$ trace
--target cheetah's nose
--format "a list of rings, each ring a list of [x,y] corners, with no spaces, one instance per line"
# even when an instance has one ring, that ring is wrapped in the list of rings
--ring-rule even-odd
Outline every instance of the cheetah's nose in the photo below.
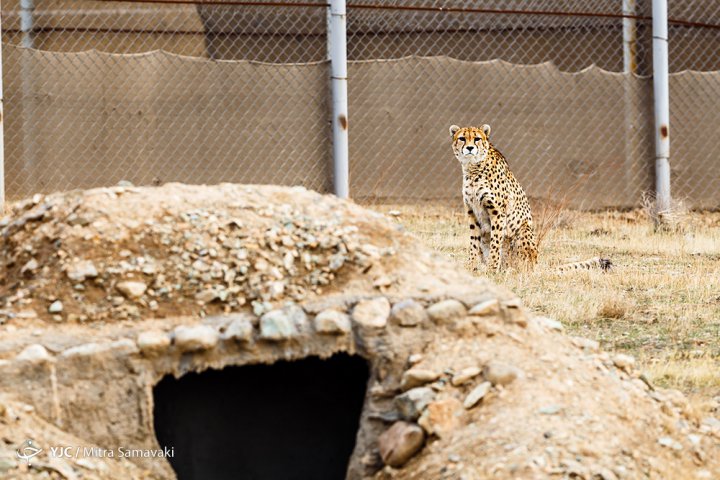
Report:
[[[464,148],[466,148],[468,152],[472,152],[473,151],[475,147],[473,146],[467,146]]]

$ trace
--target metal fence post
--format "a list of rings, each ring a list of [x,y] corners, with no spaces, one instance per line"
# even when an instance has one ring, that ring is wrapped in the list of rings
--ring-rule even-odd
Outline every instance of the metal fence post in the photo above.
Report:
[[[637,72],[637,23],[634,17],[637,13],[636,6],[636,0],[622,0],[622,13],[627,16],[622,19],[623,44],[623,67],[624,113],[625,159],[625,190],[628,194],[628,198],[637,197],[637,180],[641,174],[638,170],[639,164],[636,158],[637,152],[642,150],[637,141],[636,121],[640,116],[637,108],[638,102],[638,85],[635,76]]]
[[[346,0],[331,0],[328,12],[328,30],[327,34],[328,52],[330,59],[332,100],[332,128],[334,193],[340,198],[349,198],[349,159],[348,126],[347,77],[347,48],[346,25]]]
[[[654,105],[655,127],[656,160],[655,164],[656,184],[656,207],[658,211],[658,218],[662,220],[662,214],[669,210],[671,201],[669,156],[670,152],[669,121],[669,77],[667,0],[653,0],[652,7],[653,64]]]
[[[622,9],[622,14],[630,17],[623,18],[623,58],[624,72],[629,73],[635,73],[637,70],[637,50],[636,46],[637,40],[637,35],[636,18],[630,18],[636,16],[636,0],[623,0]]]

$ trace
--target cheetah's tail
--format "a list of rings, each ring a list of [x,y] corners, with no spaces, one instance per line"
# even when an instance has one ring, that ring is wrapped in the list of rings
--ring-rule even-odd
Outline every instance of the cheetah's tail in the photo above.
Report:
[[[606,258],[596,257],[588,260],[561,265],[555,268],[557,272],[565,272],[575,270],[589,270],[597,268],[604,272],[608,272],[612,270],[613,264],[611,260]]]

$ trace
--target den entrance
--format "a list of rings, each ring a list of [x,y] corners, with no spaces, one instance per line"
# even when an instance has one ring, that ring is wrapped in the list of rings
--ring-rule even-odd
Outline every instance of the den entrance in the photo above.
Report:
[[[154,388],[154,426],[160,446],[174,447],[174,458],[168,459],[180,480],[270,480],[343,480],[354,447],[369,374],[367,361],[359,357],[340,354],[325,360],[314,357],[292,362],[234,367],[188,374],[178,379],[166,375]]]

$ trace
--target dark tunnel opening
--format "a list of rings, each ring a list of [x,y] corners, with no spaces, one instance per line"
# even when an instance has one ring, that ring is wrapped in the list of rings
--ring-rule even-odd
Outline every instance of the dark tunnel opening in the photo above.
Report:
[[[325,360],[313,357],[291,362],[281,361],[271,365],[250,365],[188,374],[178,379],[166,375],[154,388],[154,426],[159,444],[163,447],[174,447],[174,457],[168,459],[180,480],[270,480],[336,480],[345,478],[349,460],[354,447],[369,374],[368,363],[360,357],[339,354]]]

